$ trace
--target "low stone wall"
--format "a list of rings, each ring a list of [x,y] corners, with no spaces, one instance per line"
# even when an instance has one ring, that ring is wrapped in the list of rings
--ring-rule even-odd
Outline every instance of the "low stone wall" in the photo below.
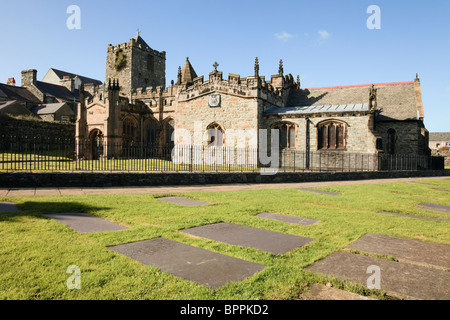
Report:
[[[421,177],[450,176],[450,170],[439,170],[433,171],[428,171],[360,172],[316,173],[279,173],[275,175],[262,175],[258,173],[145,173],[26,173],[22,172],[6,173],[0,173],[0,188],[30,188],[63,187],[113,187],[136,186],[155,186],[188,185],[229,184],[252,183],[276,183],[334,181],[379,179]]]
[[[0,136],[7,136],[26,137],[30,138],[34,137],[53,138],[70,139],[75,140],[75,125],[71,123],[63,123],[49,122],[37,120],[33,120],[17,119],[6,116],[0,116]]]

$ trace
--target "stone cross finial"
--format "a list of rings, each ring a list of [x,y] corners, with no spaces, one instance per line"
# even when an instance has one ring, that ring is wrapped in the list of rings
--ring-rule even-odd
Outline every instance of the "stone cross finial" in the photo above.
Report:
[[[259,77],[259,62],[258,57],[256,57],[255,62],[255,67],[254,65],[255,73],[255,77]]]
[[[217,71],[217,67],[220,65],[217,63],[217,60],[213,65],[213,67],[216,69],[213,71]]]

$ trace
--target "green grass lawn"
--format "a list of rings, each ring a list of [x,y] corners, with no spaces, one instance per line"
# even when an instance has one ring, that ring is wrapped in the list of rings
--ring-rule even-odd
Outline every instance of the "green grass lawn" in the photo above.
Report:
[[[449,214],[416,209],[417,205],[422,202],[450,205],[450,195],[434,188],[450,190],[450,180],[426,180],[427,185],[396,183],[374,185],[336,186],[320,189],[343,193],[343,197],[333,197],[290,189],[227,192],[185,193],[186,197],[212,203],[204,207],[182,207],[154,199],[160,195],[110,195],[2,198],[0,200],[15,202],[23,212],[0,215],[0,299],[145,299],[174,300],[253,299],[286,300],[295,299],[313,283],[332,283],[334,287],[364,295],[373,295],[380,299],[391,299],[383,293],[331,277],[311,273],[304,268],[336,251],[340,250],[367,233],[373,233],[450,244],[449,222],[423,220],[377,214],[378,210],[449,219]],[[184,280],[111,251],[105,247],[157,237],[162,237],[268,266],[264,270],[239,283],[232,283],[215,290]],[[183,234],[178,230],[223,221],[317,239],[303,247],[281,255],[275,255],[255,249],[239,247]],[[53,220],[46,218],[43,213],[85,212],[131,228],[121,231],[90,234],[79,233]],[[260,212],[279,213],[321,220],[318,224],[307,226],[294,225],[255,217]],[[69,290],[66,285],[68,279],[67,268],[75,264],[81,268],[81,290]]]

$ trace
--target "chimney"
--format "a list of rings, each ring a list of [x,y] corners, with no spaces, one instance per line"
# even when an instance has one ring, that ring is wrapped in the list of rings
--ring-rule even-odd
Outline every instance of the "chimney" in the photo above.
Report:
[[[9,78],[7,82],[7,85],[15,86],[16,84],[15,78]]]
[[[75,89],[74,80],[73,78],[70,78],[70,76],[64,76],[62,80],[60,81],[61,85],[66,87],[69,91],[74,92]]]
[[[36,84],[37,78],[37,70],[33,69],[29,70],[22,71],[22,86],[30,86]]]

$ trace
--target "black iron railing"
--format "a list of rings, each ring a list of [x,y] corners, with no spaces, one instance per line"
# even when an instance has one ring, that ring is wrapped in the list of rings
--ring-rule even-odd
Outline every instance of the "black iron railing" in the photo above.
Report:
[[[68,172],[255,172],[267,167],[280,172],[352,172],[375,171],[411,171],[444,169],[444,158],[418,155],[385,155],[341,152],[324,152],[318,151],[310,152],[286,149],[279,152],[279,156],[275,158],[268,164],[261,163],[258,149],[186,145],[168,146],[142,145],[99,140],[91,141],[75,141],[71,139],[62,139],[43,137],[30,137],[2,136],[0,142],[0,171],[33,171]]]

